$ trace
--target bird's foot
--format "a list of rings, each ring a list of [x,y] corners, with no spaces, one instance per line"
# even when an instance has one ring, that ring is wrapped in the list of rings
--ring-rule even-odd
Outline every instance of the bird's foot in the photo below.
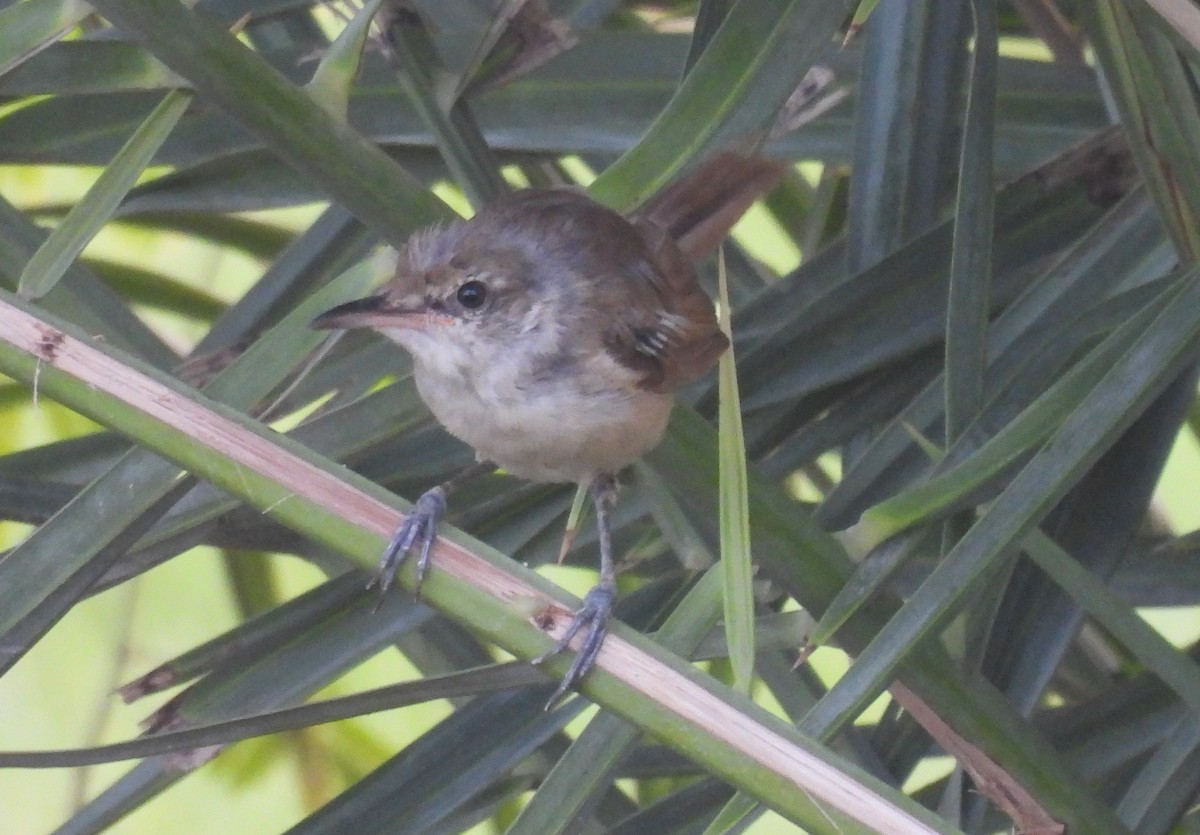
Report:
[[[533,660],[532,664],[540,664],[566,649],[576,634],[586,627],[587,629],[577,655],[554,693],[546,704],[545,709],[549,710],[567,691],[575,686],[593,667],[608,630],[608,625],[617,597],[617,592],[614,584],[601,582],[591,589],[584,598],[583,604],[553,648]]]
[[[410,550],[419,542],[420,548],[416,571],[416,593],[419,597],[420,587],[429,565],[431,547],[436,538],[437,526],[447,507],[446,491],[442,486],[429,489],[419,497],[405,520],[392,536],[380,560],[376,574],[367,587],[378,586],[381,599],[393,583],[396,574]]]

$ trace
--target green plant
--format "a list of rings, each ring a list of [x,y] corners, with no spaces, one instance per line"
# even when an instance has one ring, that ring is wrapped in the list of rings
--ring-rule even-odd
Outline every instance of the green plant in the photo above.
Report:
[[[53,741],[7,729],[0,748],[82,745],[78,751],[0,754],[3,768],[140,760],[77,775],[70,811],[23,810],[18,824],[89,833],[121,824],[189,832],[183,809],[208,802],[194,831],[530,831],[776,831],[791,822],[812,832],[883,831],[1191,831],[1197,782],[1194,547],[1186,521],[1148,510],[1173,445],[1194,443],[1200,300],[1195,268],[1199,138],[1188,3],[1017,4],[999,17],[994,3],[711,2],[676,4],[440,2],[399,18],[398,74],[363,40],[374,9],[211,1],[191,10],[170,0],[27,0],[0,9],[0,194],[0,248],[0,367],[11,425],[57,422],[65,437],[27,440],[0,455],[0,512],[37,528],[0,561],[0,698],[33,713],[31,669],[51,668],[82,689],[131,662],[92,657],[92,646],[140,647],[167,612],[126,620],[109,644],[84,643],[71,619],[153,595],[212,623],[207,642],[165,640],[126,697],[183,685],[153,716],[151,737],[105,748],[99,740],[131,736],[105,701],[106,733],[79,726]],[[587,182],[595,197],[626,211],[719,148],[762,144],[764,153],[797,163],[724,252],[742,422],[731,421],[727,369],[720,430],[715,381],[690,391],[663,444],[630,474],[615,521],[625,562],[623,621],[654,635],[620,629],[585,692],[605,709],[582,720],[583,698],[544,714],[545,675],[495,652],[530,658],[545,648],[538,611],[564,593],[527,569],[557,557],[571,491],[486,477],[457,497],[441,548],[422,606],[400,594],[378,604],[364,580],[403,501],[462,467],[470,454],[429,422],[398,352],[376,340],[348,338],[322,351],[310,317],[378,280],[367,254],[451,213],[441,198],[477,203],[514,183]],[[755,621],[723,636],[719,555],[729,553],[740,518],[759,572]],[[177,253],[138,263],[117,250],[182,237],[257,266],[207,281]],[[84,198],[40,197],[22,180],[51,166],[104,167]],[[833,75],[799,130],[781,133],[777,115],[814,64]],[[168,580],[194,561],[230,584],[228,596]],[[163,793],[216,772],[237,785],[233,793]],[[250,803],[282,784],[298,797],[252,814]],[[317,723],[415,703],[433,706],[318,728]],[[1154,630],[1134,607],[1187,606]],[[341,700],[326,697],[419,673],[420,678]],[[590,567],[594,545],[583,533],[568,561]],[[242,742],[204,766],[220,744],[287,730],[267,743]],[[736,464],[739,433],[748,457],[742,512]],[[749,696],[725,687],[754,665]],[[792,669],[796,648],[808,639],[813,665]],[[56,400],[97,423],[81,425],[50,404]],[[842,45],[851,16],[864,31]]]

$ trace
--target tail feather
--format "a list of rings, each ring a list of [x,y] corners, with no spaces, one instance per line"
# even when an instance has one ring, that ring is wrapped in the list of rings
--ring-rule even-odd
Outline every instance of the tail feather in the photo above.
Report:
[[[713,252],[753,202],[773,189],[787,169],[783,163],[760,157],[752,157],[726,151],[717,154],[661,191],[636,212],[634,216],[666,231],[690,261],[695,261]]]

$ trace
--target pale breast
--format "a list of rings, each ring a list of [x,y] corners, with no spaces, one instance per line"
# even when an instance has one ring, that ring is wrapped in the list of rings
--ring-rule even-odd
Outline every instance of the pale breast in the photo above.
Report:
[[[673,405],[673,397],[628,387],[582,390],[570,374],[533,383],[526,377],[517,388],[502,363],[492,362],[473,374],[443,373],[418,361],[415,367],[417,387],[424,401],[447,430],[474,448],[481,459],[490,460],[512,474],[534,481],[561,482],[583,482],[599,471],[616,472],[639,458],[660,441]]]

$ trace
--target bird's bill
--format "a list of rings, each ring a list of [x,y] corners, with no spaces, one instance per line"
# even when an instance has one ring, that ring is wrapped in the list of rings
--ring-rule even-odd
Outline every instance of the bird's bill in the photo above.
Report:
[[[430,313],[424,310],[415,311],[397,307],[381,294],[348,302],[333,308],[317,316],[309,325],[315,329],[398,328],[419,328],[428,324]]]

